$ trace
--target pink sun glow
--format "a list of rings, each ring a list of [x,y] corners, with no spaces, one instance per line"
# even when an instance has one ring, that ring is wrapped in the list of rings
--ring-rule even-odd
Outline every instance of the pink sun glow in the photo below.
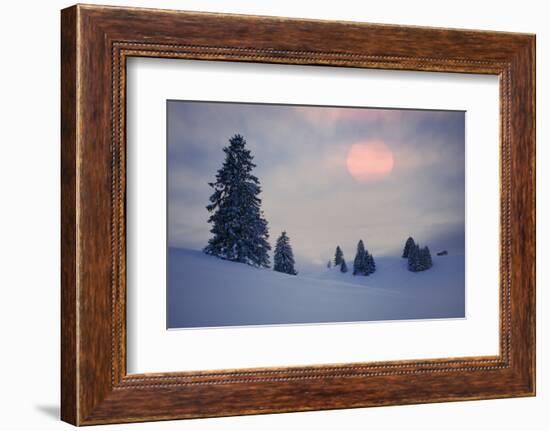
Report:
[[[392,172],[394,165],[394,160],[392,152],[383,141],[364,141],[353,144],[349,150],[347,156],[346,164],[348,172],[356,181],[363,182],[382,179]]]

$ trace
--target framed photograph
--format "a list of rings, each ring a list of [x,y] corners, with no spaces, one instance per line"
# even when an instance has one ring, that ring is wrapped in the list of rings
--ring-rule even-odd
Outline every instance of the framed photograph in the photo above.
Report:
[[[167,328],[174,329],[260,325],[274,325],[451,318],[465,318],[465,111],[442,111],[208,102],[169,100],[166,108],[167,132]],[[426,238],[431,246],[422,244],[406,232]]]
[[[61,416],[65,422],[84,425],[527,396],[535,396],[535,35],[81,5],[62,10],[61,44],[62,52],[62,346]]]

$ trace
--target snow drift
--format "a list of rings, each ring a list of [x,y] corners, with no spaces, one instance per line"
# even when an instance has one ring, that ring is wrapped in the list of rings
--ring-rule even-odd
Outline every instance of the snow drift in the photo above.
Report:
[[[350,270],[347,274],[341,273],[338,267],[322,270],[317,274],[290,275],[220,259],[197,251],[173,248],[168,248],[168,259],[167,326],[173,328],[212,327],[275,324],[291,324],[445,318],[465,318],[465,296],[464,255],[435,256],[431,270],[415,273],[407,271],[407,260],[400,257],[377,257],[377,272],[368,276],[353,276]]]

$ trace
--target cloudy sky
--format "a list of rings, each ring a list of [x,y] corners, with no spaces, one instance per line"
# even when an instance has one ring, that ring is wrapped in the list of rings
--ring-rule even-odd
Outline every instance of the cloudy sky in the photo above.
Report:
[[[444,249],[457,253],[464,252],[465,203],[465,112],[353,108],[173,101],[167,101],[168,161],[168,245],[175,247],[202,249],[210,237],[206,206],[212,190],[208,185],[214,178],[224,159],[223,149],[231,136],[238,133],[244,136],[257,166],[255,172],[262,185],[262,204],[272,244],[283,229],[287,231],[296,256],[298,270],[324,264],[333,254],[336,244],[341,246],[348,261],[353,259],[357,241],[362,238],[367,248],[375,256],[399,254],[409,234],[434,252]]]

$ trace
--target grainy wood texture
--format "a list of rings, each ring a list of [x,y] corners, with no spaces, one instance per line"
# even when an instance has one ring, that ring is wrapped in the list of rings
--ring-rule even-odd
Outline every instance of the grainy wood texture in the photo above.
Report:
[[[72,8],[65,11],[62,15],[61,40],[61,49],[62,53],[61,64],[62,83],[61,88],[61,138],[62,142],[61,153],[61,250],[62,257],[61,278],[62,287],[61,294],[61,310],[62,316],[61,325],[61,361],[62,365],[61,376],[61,415],[66,421],[77,423],[77,349],[76,311],[77,307],[76,292],[76,212],[76,126],[77,122],[76,113],[76,64],[77,60],[76,43],[76,8]]]
[[[535,39],[533,35],[259,17],[78,5],[62,11],[62,350],[62,420],[77,425],[276,412],[299,411],[535,395],[535,76]],[[494,222],[501,225],[500,350],[499,356],[433,359],[429,360],[257,369],[127,375],[125,341],[126,274],[125,269],[125,141],[126,59],[131,56],[294,64],[494,74],[500,76],[501,134],[501,219]]]

